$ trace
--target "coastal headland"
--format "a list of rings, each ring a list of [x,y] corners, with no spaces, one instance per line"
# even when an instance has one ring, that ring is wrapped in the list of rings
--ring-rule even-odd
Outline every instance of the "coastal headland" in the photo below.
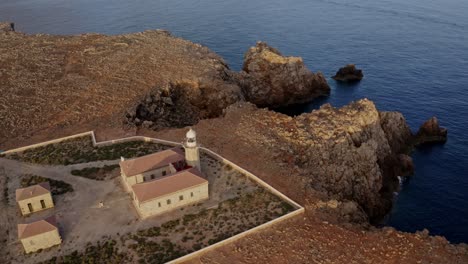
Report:
[[[341,108],[325,105],[317,110],[294,117],[275,112],[268,108],[306,102],[330,92],[322,73],[310,71],[298,57],[285,57],[278,51],[260,42],[246,53],[243,72],[233,72],[222,58],[205,47],[173,36],[167,31],[157,30],[121,35],[84,34],[75,36],[29,35],[11,30],[10,23],[0,25],[0,120],[0,149],[5,150],[82,132],[93,130],[100,141],[128,136],[141,135],[176,141],[183,137],[188,125],[195,128],[203,145],[222,155],[250,171],[272,186],[301,204],[305,209],[304,217],[263,231],[217,249],[200,257],[197,263],[218,263],[229,262],[262,263],[274,260],[280,263],[348,263],[352,261],[359,263],[468,263],[468,246],[450,244],[445,238],[429,235],[427,231],[404,233],[391,228],[377,228],[372,226],[390,211],[393,193],[398,187],[398,176],[408,174],[408,149],[412,147],[414,136],[401,113],[379,111],[371,100],[362,99]],[[2,246],[2,256],[9,250]]]

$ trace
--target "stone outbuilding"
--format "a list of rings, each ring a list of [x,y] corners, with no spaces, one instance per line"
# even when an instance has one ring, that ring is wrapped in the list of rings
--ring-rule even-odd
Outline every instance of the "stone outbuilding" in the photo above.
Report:
[[[127,190],[130,191],[132,186],[135,184],[151,180],[171,174],[186,168],[185,156],[181,148],[173,148],[145,156],[132,159],[128,159],[121,158],[120,166],[121,170],[121,176]]]
[[[191,168],[161,178],[142,183],[136,184],[132,186],[133,192],[133,202],[139,214],[142,218],[161,214],[177,208],[202,201],[209,198],[208,181],[204,179],[200,171],[196,168]]]
[[[55,216],[52,216],[46,219],[41,220],[27,224],[18,224],[18,237],[22,244],[26,253],[35,252],[39,250],[49,248],[56,245],[60,245],[62,241],[59,231]]]
[[[35,185],[24,188],[18,189],[16,191],[16,201],[18,204],[21,211],[22,215],[27,215],[36,212],[54,207],[54,205],[50,189],[50,186],[48,182],[45,182]]]

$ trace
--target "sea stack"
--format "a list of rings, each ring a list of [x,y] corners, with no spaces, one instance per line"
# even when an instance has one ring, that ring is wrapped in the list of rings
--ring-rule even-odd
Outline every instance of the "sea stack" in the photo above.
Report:
[[[276,49],[269,46],[264,42],[257,42],[256,46],[250,48],[244,58],[243,70],[240,75],[241,79],[240,85],[248,101],[262,107],[280,107],[295,104],[308,102],[319,96],[330,94],[330,88],[324,75],[320,72],[316,73],[311,72],[305,65],[302,58],[298,57],[288,57],[284,56]]]
[[[447,129],[442,127],[440,127],[438,120],[436,117],[432,117],[423,124],[416,135],[415,140],[415,145],[429,144],[434,143],[445,143],[447,139]]]
[[[344,67],[340,68],[337,72],[335,76],[331,77],[334,79],[338,81],[345,82],[357,82],[363,79],[363,73],[361,69],[357,69],[355,65],[353,64],[349,64]]]

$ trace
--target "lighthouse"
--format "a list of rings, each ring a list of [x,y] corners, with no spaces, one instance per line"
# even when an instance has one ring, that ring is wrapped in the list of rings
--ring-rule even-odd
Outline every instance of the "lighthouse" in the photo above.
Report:
[[[186,134],[186,139],[184,145],[185,153],[185,157],[187,164],[188,165],[192,167],[196,168],[200,171],[201,171],[200,160],[199,149],[198,145],[196,141],[196,133],[191,127],[190,129]]]

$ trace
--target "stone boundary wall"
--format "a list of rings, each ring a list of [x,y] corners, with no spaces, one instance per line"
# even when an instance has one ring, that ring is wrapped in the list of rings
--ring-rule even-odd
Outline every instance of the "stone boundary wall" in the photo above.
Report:
[[[236,164],[226,159],[220,155],[204,147],[200,147],[200,149],[223,163],[231,166],[250,178],[273,194],[288,202],[296,208],[294,211],[275,219],[226,239],[204,248],[168,262],[168,264],[176,264],[185,262],[201,256],[209,251],[233,242],[283,221],[299,215],[303,214],[305,210],[302,206],[297,203],[268,184],[250,172],[242,168]],[[94,131],[90,131],[78,134],[23,147],[18,148],[2,152],[1,154],[9,154],[52,144],[75,138],[87,136],[91,137],[93,146],[98,147],[138,140],[163,144],[173,146],[180,146],[183,144],[181,143],[142,136],[135,136],[118,139],[99,142],[96,142]]]
[[[183,263],[198,257],[200,257],[208,252],[217,248],[234,242],[242,238],[260,231],[264,229],[296,216],[300,215],[304,213],[304,209],[305,208],[301,207],[294,211],[280,217],[258,226],[248,230],[214,244],[194,252],[173,260],[166,263],[167,264],[174,264]]]
[[[57,143],[71,139],[87,136],[91,136],[93,141],[93,146],[96,142],[93,130],[83,133],[77,134],[70,136],[52,140],[39,143],[28,146],[18,148],[9,150],[2,152],[0,152],[0,154],[9,154],[18,152],[22,152],[26,150],[35,148],[51,144]]]
[[[18,152],[22,152],[29,149],[33,149],[39,147],[62,142],[68,140],[81,137],[90,136],[94,147],[99,147],[106,146],[118,143],[122,143],[132,141],[143,141],[156,143],[168,145],[176,147],[183,145],[180,143],[159,139],[142,136],[135,136],[118,139],[99,142],[97,142],[95,136],[94,131],[90,131],[82,133],[56,139],[35,144],[18,148],[0,152],[0,154],[9,154]]]

